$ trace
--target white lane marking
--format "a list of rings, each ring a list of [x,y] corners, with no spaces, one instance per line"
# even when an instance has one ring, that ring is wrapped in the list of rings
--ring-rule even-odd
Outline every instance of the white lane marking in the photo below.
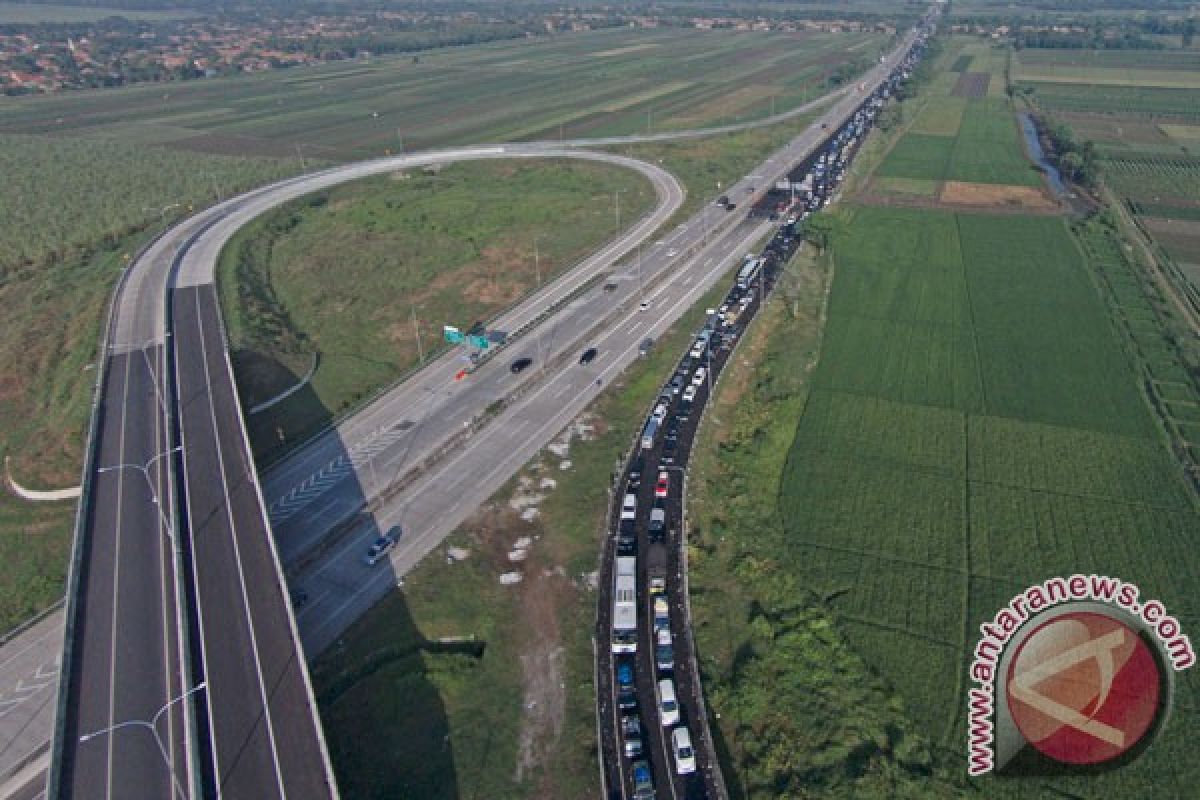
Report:
[[[212,377],[209,371],[203,321],[200,305],[200,291],[195,292],[197,321],[202,361],[205,375],[206,397],[218,463],[230,540],[233,548],[242,597],[242,603],[250,635],[260,698],[267,730],[279,794],[280,798],[286,798],[274,727],[274,722],[266,690],[261,658],[258,646],[253,616],[249,608],[249,595],[236,532],[237,528],[233,515],[224,457],[211,393]]]
[[[110,633],[109,700],[108,727],[115,725],[115,699],[117,667],[117,624],[120,595],[120,565],[122,530],[123,486],[125,469],[116,469],[117,485],[117,495],[114,521],[115,535],[112,589],[113,595],[112,601],[113,605]],[[118,464],[125,464],[125,437],[127,416],[130,407],[128,402],[129,380],[131,358],[126,354],[121,417],[121,429],[118,460]],[[113,771],[114,737],[111,733],[107,737],[107,759],[105,797],[111,797],[113,790]]]

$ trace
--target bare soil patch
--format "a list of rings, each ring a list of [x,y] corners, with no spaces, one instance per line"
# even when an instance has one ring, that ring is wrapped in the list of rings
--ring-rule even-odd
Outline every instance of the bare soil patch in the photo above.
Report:
[[[1040,189],[1031,187],[1008,185],[968,183],[955,181],[945,181],[939,198],[942,203],[950,205],[965,205],[969,206],[1017,208],[1024,210],[1058,210],[1057,204]]]
[[[1042,190],[1037,188],[1008,185],[982,184],[948,181],[942,184],[940,192],[935,195],[888,191],[871,183],[872,191],[859,196],[855,201],[864,205],[884,207],[905,207],[950,210],[965,212],[1030,214],[1060,214],[1059,205]]]
[[[959,77],[951,91],[952,96],[972,98],[984,98],[987,94],[991,74],[986,72],[966,72]]]

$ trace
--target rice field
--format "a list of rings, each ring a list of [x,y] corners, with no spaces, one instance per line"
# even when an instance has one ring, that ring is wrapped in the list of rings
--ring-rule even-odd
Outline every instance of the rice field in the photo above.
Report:
[[[829,599],[840,629],[873,669],[897,688],[909,711],[946,759],[960,759],[965,747],[961,680],[978,625],[1025,585],[1052,575],[1094,571],[1137,580],[1195,629],[1200,620],[1194,585],[1200,562],[1193,540],[1200,513],[1139,389],[1139,372],[1064,221],[1049,217],[996,216],[856,207],[834,247],[836,267],[822,352],[782,479],[778,511],[788,534],[780,544],[805,585]],[[1142,759],[1105,779],[1114,792],[1133,792],[1151,780],[1164,791],[1192,784],[1200,774],[1189,758],[1188,732],[1197,722],[1197,680],[1183,673],[1174,717],[1163,737]],[[1047,791],[1092,796],[1088,778],[1043,778],[1028,783],[988,781],[987,796],[1032,797]],[[1170,399],[1185,407],[1192,395],[1175,390]],[[1155,351],[1161,366],[1170,366],[1169,351]],[[1138,329],[1154,332],[1153,317]]]
[[[609,29],[399,56],[265,72],[256,75],[7,100],[1,131],[116,136],[134,143],[157,143],[201,151],[294,155],[335,160],[381,155],[388,151],[483,142],[625,134],[753,120],[795,107],[825,91],[829,75],[842,64],[872,62],[887,38],[875,33],[778,33],[672,29],[650,30]]]
[[[1104,165],[1107,178],[1114,188],[1121,194],[1136,201],[1170,205],[1200,205],[1200,158],[1127,155],[1105,159]]]
[[[1124,86],[1104,86],[1081,84],[1064,84],[1021,80],[1016,83],[1021,87],[1032,87],[1037,104],[1050,112],[1061,111],[1090,112],[1136,117],[1181,119],[1191,121],[1200,120],[1200,90],[1177,88],[1151,88]]]
[[[960,118],[953,135],[931,135],[930,129],[949,129],[953,124],[954,107],[949,101],[959,99],[934,96],[915,121],[910,131],[899,140],[879,168],[878,175],[885,177],[940,181],[950,180],[977,183],[1041,186],[1041,177],[1025,156],[1013,113],[1005,101],[990,98],[964,99]]]
[[[1144,87],[1178,89],[1200,89],[1200,71],[1194,72],[1176,69],[1107,68],[1082,65],[1057,65],[1033,66],[1022,63],[1013,76],[1015,81],[1097,86]]]

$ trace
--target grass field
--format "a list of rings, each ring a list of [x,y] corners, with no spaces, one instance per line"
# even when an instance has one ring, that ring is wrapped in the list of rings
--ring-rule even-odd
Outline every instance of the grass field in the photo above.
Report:
[[[824,92],[827,77],[841,64],[873,61],[886,38],[876,34],[797,34],[665,29],[650,32],[615,29],[422,53],[418,62],[407,56],[160,86],[146,86],[7,101],[0,131],[68,133],[74,135],[116,135],[132,142],[157,142],[200,151],[295,155],[297,145],[306,156],[336,160],[376,156],[398,150],[495,141],[620,134],[750,120],[793,107]]]
[[[724,293],[722,286],[705,297],[664,336],[647,358],[633,365],[580,417],[589,433],[570,439],[567,469],[561,457],[544,452],[446,543],[470,550],[468,559],[448,565],[441,548],[406,577],[404,591],[393,593],[364,616],[313,668],[314,684],[342,795],[357,798],[584,798],[599,794],[595,724],[592,643],[596,596],[588,581],[596,568],[614,462],[628,446],[642,415],[708,306]],[[509,503],[516,495],[538,495],[536,520],[523,522]],[[521,536],[536,537],[527,561],[514,566],[505,555]],[[500,586],[498,575],[519,568],[525,579],[515,587]],[[474,637],[471,642],[438,646],[441,637]]]
[[[318,358],[311,394],[301,393],[250,419],[251,440],[260,459],[280,445],[276,429],[282,429],[291,445],[418,364],[418,346],[412,320],[415,314],[428,358],[440,350],[442,325],[451,324],[464,330],[514,304],[541,281],[545,282],[615,235],[614,192],[620,192],[624,227],[638,219],[654,205],[654,189],[640,174],[601,164],[521,161],[453,165],[433,174],[415,171],[338,187],[291,204],[255,221],[235,238],[224,253],[219,270],[223,307],[229,326],[239,390],[247,407],[267,399],[288,387]]]

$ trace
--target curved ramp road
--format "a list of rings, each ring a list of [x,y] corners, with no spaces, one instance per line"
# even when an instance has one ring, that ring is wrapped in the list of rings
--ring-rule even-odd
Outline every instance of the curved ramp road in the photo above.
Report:
[[[553,435],[596,394],[595,375],[607,382],[634,358],[641,337],[663,331],[713,283],[732,259],[766,231],[743,216],[751,198],[821,138],[813,127],[738,186],[740,213],[722,216],[709,208],[664,240],[649,269],[626,266],[607,305],[579,292],[581,284],[627,253],[677,209],[683,194],[675,179],[653,166],[614,155],[576,151],[570,142],[460,148],[342,166],[276,183],[223,202],[180,223],[154,242],[129,266],[115,294],[88,453],[65,623],[63,672],[48,794],[55,797],[190,797],[209,793],[231,798],[335,797],[336,791],[300,647],[300,632],[312,652],[326,645]],[[504,326],[529,329],[513,348],[538,348],[539,369],[508,385],[498,358],[472,376],[473,384],[492,389],[462,394],[458,413],[469,413],[470,457],[463,446],[408,485],[389,488],[375,522],[389,523],[404,515],[415,532],[390,554],[392,569],[362,575],[361,541],[345,541],[323,553],[301,577],[314,589],[296,627],[241,420],[213,285],[216,258],[227,237],[255,216],[298,196],[356,178],[432,163],[510,157],[571,157],[606,161],[639,169],[655,183],[661,205],[627,235],[505,315]],[[396,392],[422,392],[428,399],[340,441],[347,453],[394,427],[418,431],[391,458],[397,470],[439,444],[462,444],[433,423],[402,425],[408,414],[441,420],[454,391],[442,392],[437,363]],[[601,353],[593,369],[554,370],[543,365],[567,353],[567,330],[592,334]],[[477,418],[491,397],[506,398],[507,408],[486,427]],[[836,120],[858,101],[850,88],[824,118]],[[615,143],[706,135],[711,132],[683,132],[596,142]],[[374,458],[350,462],[359,493]],[[294,534],[297,542],[329,524],[305,508],[311,529]],[[652,313],[639,312],[635,300],[645,297]],[[868,74],[872,84],[882,77],[886,64]],[[283,498],[266,492],[272,508]]]
[[[337,796],[291,609],[244,432],[213,283],[214,260],[227,237],[257,215],[288,200],[335,183],[417,165],[474,158],[507,157],[504,147],[398,157],[296,178],[235,198],[185,221],[153,244],[128,268],[115,298],[85,484],[66,633],[67,677],[62,686],[50,795],[66,797],[192,797],[199,791],[232,798]],[[676,181],[661,170],[623,157],[527,148],[516,155],[553,155],[611,161],[641,168],[659,188],[660,208],[621,242],[630,248],[677,208],[684,196]],[[554,283],[546,294],[570,288]]]

